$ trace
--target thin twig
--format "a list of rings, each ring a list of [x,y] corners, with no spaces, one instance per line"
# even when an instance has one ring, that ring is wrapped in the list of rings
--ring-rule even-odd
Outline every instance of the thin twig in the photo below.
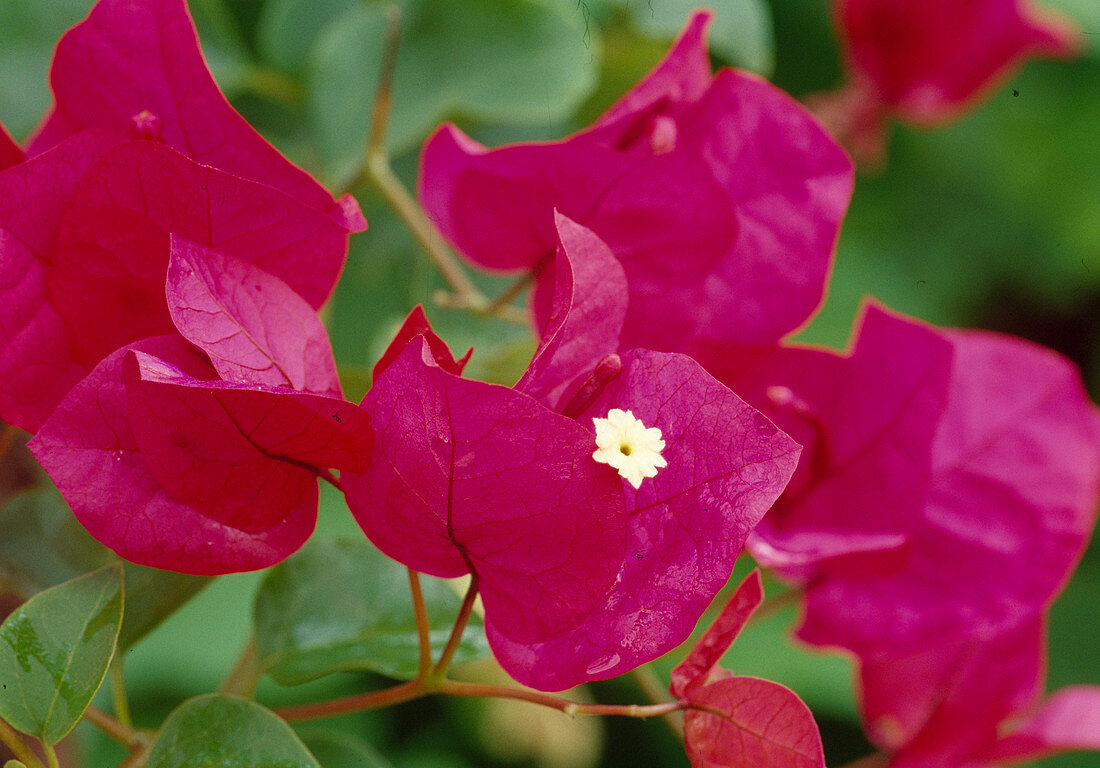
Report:
[[[236,694],[251,698],[262,671],[259,669],[258,650],[254,634],[246,642],[235,664],[219,688],[219,693],[228,694]]]
[[[438,662],[431,672],[431,677],[437,681],[443,679],[458,648],[478,595],[479,578],[476,572],[471,572],[471,580],[450,636]]]
[[[889,756],[882,753],[874,753],[855,760],[839,767],[842,768],[884,768],[889,762]]]
[[[419,658],[417,679],[424,679],[431,670],[431,650],[428,618],[418,573],[410,568],[408,572],[418,636]]]
[[[453,294],[450,306],[484,314],[494,304],[481,293],[467,275],[457,258],[445,244],[443,238],[416,201],[393,171],[385,145],[385,136],[392,107],[393,83],[397,60],[400,36],[400,10],[395,4],[386,8],[387,24],[382,58],[371,116],[370,128],[360,171],[346,187],[349,192],[368,180],[372,182],[423,248]],[[494,313],[508,320],[527,323],[526,315],[517,316],[515,308],[509,308],[506,303],[494,309]]]
[[[672,699],[666,688],[653,670],[649,665],[643,665],[631,671],[630,675],[646,698],[653,704],[668,704]],[[676,736],[682,738],[684,734],[683,714],[679,711],[664,713],[664,719]]]
[[[621,716],[645,719],[687,709],[690,705],[686,700],[672,701],[660,704],[648,705],[619,705],[587,704],[575,702],[555,696],[538,692],[531,689],[443,680],[439,684],[439,692],[443,694],[464,697],[503,698],[518,700],[556,709],[570,716],[581,714]]]
[[[28,768],[46,768],[43,764],[17,732],[7,724],[4,720],[0,719],[0,741]]]
[[[112,661],[110,669],[112,699],[115,717],[119,723],[129,729],[134,728],[124,679],[122,658],[117,654]]]
[[[115,740],[132,750],[143,748],[148,744],[147,738],[140,732],[108,715],[95,707],[89,706],[84,713],[84,719]]]
[[[389,688],[349,697],[273,710],[286,721],[313,719],[351,712],[362,711],[390,706],[412,700],[434,692],[436,688],[426,680],[414,680]]]
[[[55,750],[52,744],[44,742],[42,742],[47,759],[48,768],[60,768],[60,764]]]

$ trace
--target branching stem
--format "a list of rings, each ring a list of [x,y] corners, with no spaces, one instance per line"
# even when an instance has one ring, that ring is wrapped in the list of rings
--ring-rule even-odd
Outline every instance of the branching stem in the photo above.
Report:
[[[7,724],[4,720],[0,719],[0,741],[28,768],[46,768],[16,731]]]
[[[437,681],[442,681],[458,648],[478,595],[479,578],[476,572],[472,572],[470,583],[450,636],[438,662],[431,672],[431,678]]]
[[[233,667],[219,688],[219,693],[226,694],[235,694],[250,698],[253,694],[261,673],[258,656],[258,650],[254,636],[250,636],[242,649],[241,653]]]
[[[133,728],[108,715],[95,707],[89,706],[84,713],[84,719],[99,729],[111,738],[132,750],[142,749],[149,745],[145,736]]]
[[[429,674],[431,667],[431,649],[429,633],[429,622],[418,573],[410,568],[408,572],[418,636],[419,659],[417,680],[422,680]]]
[[[465,309],[478,314],[493,314],[508,320],[526,324],[526,314],[504,301],[491,301],[482,294],[470,279],[433,224],[393,171],[385,145],[385,136],[392,105],[393,86],[400,36],[400,9],[394,4],[386,9],[387,27],[383,54],[371,118],[370,130],[360,172],[347,187],[350,191],[366,181],[372,182],[426,252],[435,267],[449,286],[451,293],[444,293],[442,303],[453,308]]]
[[[132,729],[133,725],[129,703],[126,690],[121,656],[116,655],[110,666],[111,690],[115,717],[122,726]]]

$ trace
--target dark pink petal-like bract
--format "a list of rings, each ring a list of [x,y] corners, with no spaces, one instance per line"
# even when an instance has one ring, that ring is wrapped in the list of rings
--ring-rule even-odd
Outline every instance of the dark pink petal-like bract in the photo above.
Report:
[[[592,433],[572,420],[551,411],[528,396],[505,387],[466,380],[440,368],[427,341],[420,335],[383,371],[362,403],[372,416],[379,441],[375,460],[365,473],[343,473],[342,480],[351,510],[368,537],[386,554],[413,569],[446,578],[476,571],[488,621],[522,643],[559,633],[581,621],[601,603],[623,560],[626,521],[620,479],[613,469],[592,460]]]
[[[166,288],[168,308],[174,324],[185,338],[205,352],[222,378],[229,381],[295,389],[340,398],[341,392],[328,336],[315,310],[283,281],[252,263],[173,236]]]
[[[697,340],[733,338],[744,344],[770,344],[803,323],[820,301],[837,233],[852,188],[851,164],[837,145],[802,107],[769,84],[748,74],[726,69],[708,82],[699,69],[706,56],[703,32],[708,16],[696,15],[666,61],[590,129],[559,142],[487,149],[446,125],[426,143],[421,164],[419,198],[447,237],[472,261],[491,270],[536,269],[539,282],[554,282],[554,270],[545,268],[558,249],[553,209],[596,233],[621,262],[629,285],[629,304],[623,332],[623,348],[638,346],[666,350],[689,350]],[[545,286],[536,286],[536,295],[548,293]]]
[[[0,126],[0,171],[23,162],[25,158],[23,151],[7,132],[1,123]]]
[[[531,363],[515,387],[559,412],[564,405],[563,396],[572,394],[576,380],[589,374],[603,358],[619,349],[619,338],[626,310],[626,280],[621,265],[603,242],[593,232],[556,213],[556,224],[559,241],[556,260],[553,301],[540,344]]]
[[[317,479],[311,467],[361,468],[369,459],[372,437],[369,418],[355,406],[336,399],[279,388],[262,388],[219,381],[208,360],[176,335],[145,340],[113,352],[69,392],[29,445],[91,535],[124,557],[138,563],[188,573],[215,574],[257,569],[277,563],[297,549],[313,531],[317,508]]]
[[[626,552],[616,582],[600,608],[570,632],[542,642],[524,643],[507,638],[492,620],[486,623],[489,640],[501,665],[520,682],[544,690],[561,690],[587,680],[609,678],[656,658],[685,640],[714,596],[726,582],[747,536],[784,488],[797,462],[799,445],[707,373],[693,359],[677,354],[635,350],[622,354],[622,370],[576,418],[585,429],[593,430],[593,417],[605,417],[612,408],[628,409],[647,427],[659,427],[666,445],[662,453],[668,465],[636,490],[620,479],[629,520]]]
[[[317,182],[288,161],[261,137],[229,104],[216,85],[202,57],[197,35],[184,0],[99,0],[87,18],[64,35],[57,47],[49,77],[56,101],[48,120],[29,144],[30,153],[37,154],[66,137],[90,127],[108,127],[121,132],[140,130],[199,162],[283,191],[303,204],[330,216],[349,232],[366,227],[355,201],[348,197],[336,202]]]
[[[928,485],[919,510],[905,527],[907,545],[889,568],[870,578],[858,569],[838,569],[809,590],[803,638],[819,644],[839,645],[867,654],[882,651],[893,654],[1011,624],[1049,604],[1076,563],[1094,525],[1100,486],[1100,414],[1088,399],[1074,365],[1057,354],[1024,341],[990,333],[957,330],[943,335],[954,347],[949,396],[937,426]]]
[[[1069,23],[1047,11],[1041,11],[1028,0],[836,0],[836,16],[849,64],[858,82],[866,82],[867,96],[907,120],[920,123],[937,123],[951,118],[1004,78],[1014,65],[1033,55],[1068,57],[1077,49],[1078,33]]]
[[[413,308],[389,345],[372,370],[372,380],[377,379],[391,363],[397,359],[405,349],[409,342],[421,335],[427,343],[437,365],[445,371],[460,377],[473,352],[472,346],[461,359],[456,360],[449,347],[432,329],[420,304]]]

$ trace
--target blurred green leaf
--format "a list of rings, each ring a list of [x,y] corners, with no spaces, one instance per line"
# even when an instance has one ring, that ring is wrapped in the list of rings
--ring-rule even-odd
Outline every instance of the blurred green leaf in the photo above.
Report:
[[[0,5],[0,83],[0,120],[16,138],[22,138],[38,123],[43,113],[53,102],[48,86],[47,75],[54,47],[61,34],[84,17],[93,4],[93,0],[53,0],[47,3],[36,0],[4,0]]]
[[[416,676],[418,663],[418,636],[405,567],[386,557],[364,539],[313,539],[303,550],[270,571],[261,585],[255,605],[255,628],[261,664],[276,681],[291,686],[338,671],[371,670],[396,678],[410,679]],[[428,577],[420,577],[429,619],[431,644],[436,657],[446,643],[461,603],[459,596],[447,583]],[[481,625],[471,621],[454,660],[460,664],[489,654]]]
[[[394,79],[393,108],[386,136],[387,147],[396,155],[417,145],[442,119],[462,115],[488,120],[524,123],[554,121],[570,114],[594,86],[600,58],[598,40],[580,12],[568,0],[402,0],[401,39]],[[357,175],[364,149],[382,55],[386,24],[384,6],[375,3],[346,12],[322,35],[316,47],[308,90],[322,157],[330,181],[337,186]]]
[[[751,70],[765,76],[770,75],[775,63],[774,44],[770,9],[764,0],[727,0],[713,4],[714,19],[710,29],[709,48],[732,65]],[[657,2],[642,0],[610,0],[627,9],[635,25],[644,35],[670,40],[678,34],[693,11],[705,6],[696,0],[661,0]]]
[[[64,583],[39,594],[15,610],[0,627],[0,680],[4,681],[0,694],[0,716],[14,727],[49,744],[55,743],[68,733],[81,718],[103,680],[116,647],[123,610],[123,577],[121,564],[115,564]]]
[[[263,7],[258,25],[257,44],[261,55],[265,61],[288,75],[299,76],[304,74],[314,46],[319,38],[332,23],[351,10],[362,5],[363,0],[269,0]]]
[[[248,50],[237,27],[235,19],[223,0],[188,0],[188,6],[198,30],[204,56],[216,80],[223,92],[231,96],[248,86],[252,65]]]
[[[26,768],[25,764],[17,760],[7,760],[2,768]]]
[[[25,599],[45,589],[118,560],[117,556],[93,539],[78,522],[59,493],[54,488],[27,490],[11,499],[0,511],[0,579]],[[125,574],[127,609],[118,643],[120,648],[128,648],[209,583],[209,578],[182,574],[126,563]]]
[[[1089,56],[1100,57],[1100,4],[1092,0],[1043,0],[1042,5],[1061,11],[1076,23],[1084,34],[1085,49]]]
[[[392,764],[360,738],[348,733],[332,730],[321,732],[314,732],[303,736],[304,743],[323,768],[392,768]]]
[[[175,710],[164,723],[146,762],[146,768],[320,768],[319,764],[290,727],[274,713],[255,703],[230,696],[208,695],[188,700]]]

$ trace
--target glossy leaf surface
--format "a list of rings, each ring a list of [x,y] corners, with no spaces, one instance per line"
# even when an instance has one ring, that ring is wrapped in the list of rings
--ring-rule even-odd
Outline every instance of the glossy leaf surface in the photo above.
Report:
[[[115,650],[123,612],[123,577],[121,564],[115,564],[44,591],[15,610],[0,626],[0,679],[5,682],[0,694],[0,717],[18,729],[51,744],[56,743],[77,724],[101,684]]]
[[[289,686],[338,671],[369,670],[404,680],[416,676],[418,661],[418,635],[409,589],[407,570],[362,539],[318,539],[268,573],[257,595],[254,617],[261,664],[276,681]],[[462,599],[448,584],[422,575],[421,582],[430,623],[433,657],[437,659],[450,633]],[[467,628],[454,660],[457,664],[489,654],[483,632],[476,621]]]

